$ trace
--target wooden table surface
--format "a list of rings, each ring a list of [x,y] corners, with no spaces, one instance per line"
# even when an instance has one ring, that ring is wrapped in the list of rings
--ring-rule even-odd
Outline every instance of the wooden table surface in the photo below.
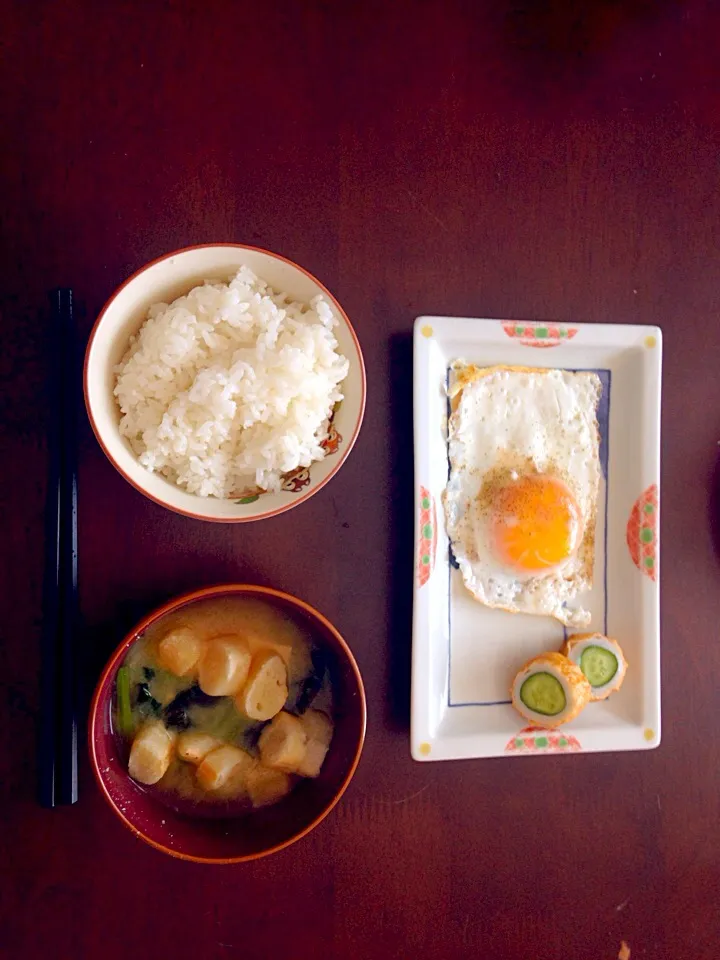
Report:
[[[26,2],[3,0],[0,317],[2,560],[0,822],[0,956],[28,960],[363,958],[478,958],[490,960],[614,960],[624,939],[636,960],[715,960],[720,952],[718,543],[713,533],[720,490],[718,349],[720,122],[719,5],[702,1],[364,2]],[[75,289],[83,338],[107,295],[135,268],[170,249],[207,241],[245,241],[282,253],[313,271],[336,294],[355,324],[366,358],[369,394],[364,426],[351,458],[328,487],[297,510],[257,525],[213,526],[169,514],[131,489],[107,462],[83,420],[80,467],[81,600],[90,643],[89,685],[127,625],[159,599],[205,583],[248,580],[278,586],[317,605],[347,637],[363,670],[369,702],[369,732],[360,768],[342,804],[309,838],[269,860],[231,869],[173,861],[132,838],[100,797],[82,752],[80,803],[45,812],[33,800],[43,535],[47,290],[62,283]],[[664,332],[662,586],[664,738],[655,752],[420,765],[410,761],[408,735],[412,559],[411,325],[416,314],[427,313],[659,324]]]

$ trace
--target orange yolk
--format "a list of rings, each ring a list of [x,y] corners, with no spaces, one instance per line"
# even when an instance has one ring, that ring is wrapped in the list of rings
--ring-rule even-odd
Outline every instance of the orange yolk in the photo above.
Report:
[[[504,564],[519,571],[532,573],[545,571],[560,564],[577,550],[582,535],[582,520],[579,507],[571,492],[563,482],[545,475],[523,476],[501,488],[493,498],[491,528],[492,541],[495,553]]]

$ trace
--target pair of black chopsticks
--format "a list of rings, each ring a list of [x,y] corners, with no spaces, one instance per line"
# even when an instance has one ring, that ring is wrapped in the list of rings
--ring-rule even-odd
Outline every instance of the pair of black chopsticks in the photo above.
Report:
[[[77,773],[77,678],[79,639],[77,557],[77,414],[78,384],[72,290],[59,288],[51,294],[52,318],[47,337],[50,368],[50,412],[48,438],[49,473],[46,506],[46,561],[44,582],[39,753],[39,801],[46,807],[74,803],[78,796]]]

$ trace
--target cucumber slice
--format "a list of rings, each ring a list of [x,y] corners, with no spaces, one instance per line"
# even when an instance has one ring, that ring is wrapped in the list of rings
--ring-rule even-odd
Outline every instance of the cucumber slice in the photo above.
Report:
[[[603,647],[595,645],[590,645],[583,652],[580,658],[580,666],[582,670],[592,687],[602,687],[611,681],[617,672],[619,666],[617,658],[612,652]]]
[[[547,716],[555,716],[561,713],[566,707],[566,696],[562,685],[558,679],[546,671],[533,674],[524,681],[520,690],[520,699],[531,711]]]

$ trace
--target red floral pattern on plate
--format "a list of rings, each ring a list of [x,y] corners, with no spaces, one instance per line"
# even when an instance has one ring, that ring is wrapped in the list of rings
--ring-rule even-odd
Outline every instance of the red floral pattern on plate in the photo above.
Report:
[[[627,545],[633,562],[639,570],[653,581],[657,581],[658,554],[659,550],[658,533],[658,486],[654,484],[647,488],[634,504],[628,522],[626,532]]]
[[[561,730],[549,730],[533,726],[524,728],[508,742],[505,748],[505,752],[524,753],[558,753],[577,752],[582,750],[581,745],[575,736]]]
[[[562,325],[537,322],[527,323],[520,321],[502,321],[502,328],[508,336],[525,346],[544,348],[557,346],[573,338],[578,332],[577,328],[567,327]]]
[[[420,532],[418,552],[418,571],[419,585],[423,586],[428,581],[434,567],[437,539],[437,529],[435,500],[426,487],[420,486],[420,517],[419,528]]]

